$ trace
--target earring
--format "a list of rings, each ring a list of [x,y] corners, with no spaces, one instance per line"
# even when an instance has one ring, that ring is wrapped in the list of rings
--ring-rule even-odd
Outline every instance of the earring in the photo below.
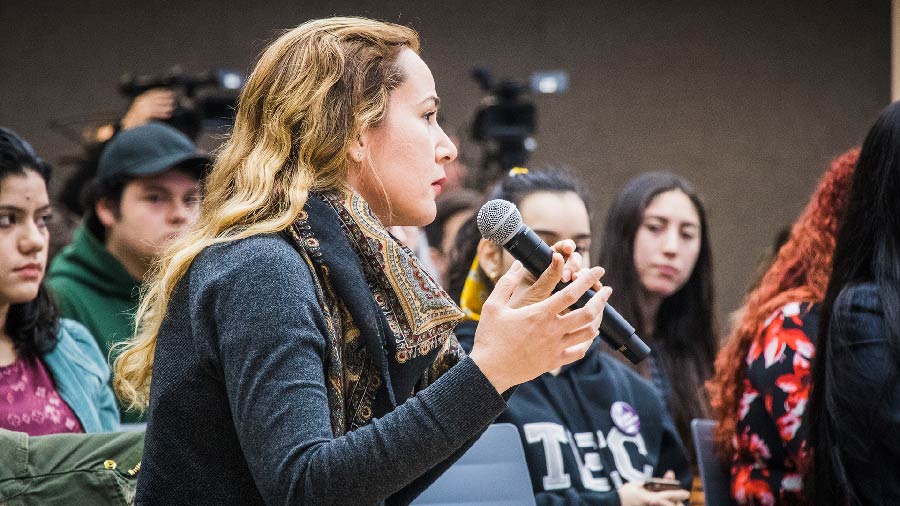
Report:
[[[498,272],[496,271],[492,271],[489,273],[489,277],[491,281],[495,283],[497,280],[498,276]]]

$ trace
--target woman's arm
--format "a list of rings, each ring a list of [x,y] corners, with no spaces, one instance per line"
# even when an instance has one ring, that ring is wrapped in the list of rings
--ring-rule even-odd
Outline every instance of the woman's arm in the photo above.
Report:
[[[221,262],[224,272],[203,289],[218,330],[217,349],[229,401],[241,447],[260,493],[268,504],[367,504],[386,499],[444,460],[481,431],[506,407],[504,401],[470,358],[465,360],[388,415],[337,439],[332,434],[323,363],[326,359],[324,324],[310,272],[295,251],[285,244],[284,251],[260,251],[251,255],[241,254]]]

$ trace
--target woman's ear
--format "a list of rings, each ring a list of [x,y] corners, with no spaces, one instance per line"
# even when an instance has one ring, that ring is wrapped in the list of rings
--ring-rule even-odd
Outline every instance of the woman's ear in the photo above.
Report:
[[[368,129],[365,129],[359,133],[349,149],[347,155],[351,161],[357,164],[361,164],[364,160],[368,144],[367,139]]]
[[[478,244],[477,251],[480,267],[485,275],[494,283],[504,274],[503,265],[502,248],[491,242],[486,239],[481,239]]]

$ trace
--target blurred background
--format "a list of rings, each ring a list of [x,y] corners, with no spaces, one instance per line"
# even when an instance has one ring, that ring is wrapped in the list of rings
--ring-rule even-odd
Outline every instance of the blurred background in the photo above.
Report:
[[[643,171],[667,169],[691,179],[703,194],[710,214],[720,324],[725,327],[725,314],[738,306],[759,262],[780,230],[795,219],[831,158],[859,142],[891,95],[891,4],[888,0],[700,1],[509,1],[379,2],[358,0],[241,2],[231,1],[162,2],[1,0],[0,15],[0,124],[18,131],[57,167],[53,192],[75,171],[66,160],[81,153],[81,143],[101,125],[116,122],[129,107],[128,91],[166,80],[196,89],[181,92],[189,104],[206,104],[210,110],[193,114],[204,121],[201,145],[212,150],[228,129],[215,121],[221,113],[215,98],[250,69],[258,52],[277,34],[308,19],[333,15],[360,15],[405,24],[420,31],[423,57],[433,72],[442,101],[441,124],[458,137],[470,179],[485,171],[485,157],[498,143],[472,140],[473,127],[501,136],[493,127],[511,127],[528,167],[567,167],[590,183],[599,234],[606,208],[625,180]],[[527,89],[534,72],[544,72],[544,90],[564,85],[565,91],[545,95]],[[475,116],[490,100],[510,106],[485,120]],[[472,76],[476,65],[489,70],[494,81],[489,91]]]

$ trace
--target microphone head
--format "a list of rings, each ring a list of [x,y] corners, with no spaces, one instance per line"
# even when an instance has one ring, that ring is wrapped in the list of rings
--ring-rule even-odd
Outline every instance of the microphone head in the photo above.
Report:
[[[523,225],[522,217],[514,204],[502,199],[495,199],[489,201],[482,206],[477,215],[477,225],[482,237],[500,246],[505,245],[519,230]]]

